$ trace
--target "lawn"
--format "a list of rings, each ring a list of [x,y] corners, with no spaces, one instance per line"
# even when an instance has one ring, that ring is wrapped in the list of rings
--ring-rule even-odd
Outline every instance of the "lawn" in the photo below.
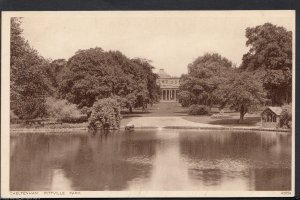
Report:
[[[225,113],[227,117],[223,119],[217,118],[212,118],[211,116],[207,115],[204,116],[190,115],[187,114],[187,108],[183,108],[179,103],[164,103],[160,102],[160,103],[154,105],[148,108],[146,112],[141,110],[142,109],[137,109],[133,110],[133,113],[128,113],[127,109],[122,112],[122,125],[126,125],[130,121],[132,117],[153,117],[158,116],[156,117],[165,116],[179,116],[186,120],[199,123],[211,124],[215,125],[234,126],[260,126],[260,114],[246,114],[244,120],[241,122],[239,122],[239,112],[235,112]]]
[[[129,110],[123,110],[121,113],[122,118],[121,123],[121,127],[123,127],[131,121],[133,117],[164,117],[162,116],[170,117],[174,116],[181,117],[188,121],[207,124],[229,126],[260,126],[260,114],[246,114],[243,122],[239,122],[239,112],[229,113],[225,113],[226,117],[222,119],[218,118],[214,118],[208,115],[203,116],[189,115],[187,113],[187,108],[183,108],[179,103],[158,103],[148,107],[146,111],[144,111],[141,109],[134,109],[132,114],[127,111]],[[11,128],[80,128],[89,126],[87,121],[83,123],[73,123],[53,124],[49,124],[44,126],[38,125],[27,126],[22,124],[11,124]]]
[[[183,116],[182,118],[189,121],[201,123],[211,124],[218,125],[237,126],[259,126],[260,124],[260,116],[257,114],[246,114],[243,121],[241,122],[239,122],[239,113],[235,112],[237,113],[231,113],[227,115],[229,115],[227,118],[221,119],[212,118],[211,116]]]

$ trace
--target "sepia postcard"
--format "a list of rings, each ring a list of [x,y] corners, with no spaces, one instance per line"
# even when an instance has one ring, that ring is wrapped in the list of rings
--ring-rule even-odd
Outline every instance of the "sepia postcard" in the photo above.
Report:
[[[8,11],[2,12],[1,67],[1,198],[130,197],[293,197],[295,193],[295,10],[273,10],[229,11]]]

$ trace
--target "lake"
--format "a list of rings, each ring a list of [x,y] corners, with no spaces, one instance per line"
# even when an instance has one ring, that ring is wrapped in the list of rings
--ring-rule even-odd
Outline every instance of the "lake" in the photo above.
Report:
[[[175,191],[188,191],[195,190],[202,191],[215,190],[258,191],[291,190],[291,134],[287,133],[265,132],[255,132],[200,130],[185,130],[163,129],[161,130],[137,130],[128,132],[120,131],[109,133],[59,133],[55,134],[29,133],[12,134],[10,138],[10,190],[15,191],[65,190],[88,191],[101,191],[105,190],[118,191],[158,190]]]

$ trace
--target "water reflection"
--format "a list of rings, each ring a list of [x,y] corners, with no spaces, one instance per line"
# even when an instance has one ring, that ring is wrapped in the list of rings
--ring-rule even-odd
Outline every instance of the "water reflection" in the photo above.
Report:
[[[91,191],[114,190],[234,190],[291,190],[291,135],[268,132],[239,132],[162,130],[156,131],[142,130],[130,132],[119,132],[104,134],[73,133],[67,134],[17,134],[11,136],[11,143],[10,186],[11,190],[82,190]]]
[[[195,134],[195,132],[186,132],[181,134],[180,145],[182,154],[186,159],[189,164],[189,175],[195,185],[200,185],[199,190],[289,190],[291,187],[290,171],[291,163],[291,142],[289,136],[276,133],[262,132],[233,132],[216,131],[199,134]],[[278,180],[270,178],[276,176]]]
[[[159,141],[156,146],[156,152],[158,152],[155,156],[153,160],[153,167],[151,175],[148,179],[143,179],[133,180],[130,185],[128,189],[131,190],[151,190],[155,191],[160,190],[180,190],[191,189],[191,184],[187,172],[187,165],[182,159],[180,155],[179,144],[179,133],[171,131],[165,131],[161,132],[157,132],[154,136]]]
[[[66,178],[64,171],[61,169],[53,169],[52,173],[51,190],[56,191],[60,190],[63,191],[68,191],[72,189],[70,180]]]

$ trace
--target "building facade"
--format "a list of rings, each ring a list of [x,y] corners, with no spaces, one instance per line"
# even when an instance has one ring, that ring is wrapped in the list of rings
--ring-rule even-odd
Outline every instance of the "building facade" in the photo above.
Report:
[[[179,77],[173,77],[168,74],[163,70],[165,69],[160,69],[158,73],[159,78],[157,80],[157,84],[160,86],[161,90],[161,97],[160,101],[163,102],[174,102],[178,101],[178,95],[177,97],[179,86]]]

